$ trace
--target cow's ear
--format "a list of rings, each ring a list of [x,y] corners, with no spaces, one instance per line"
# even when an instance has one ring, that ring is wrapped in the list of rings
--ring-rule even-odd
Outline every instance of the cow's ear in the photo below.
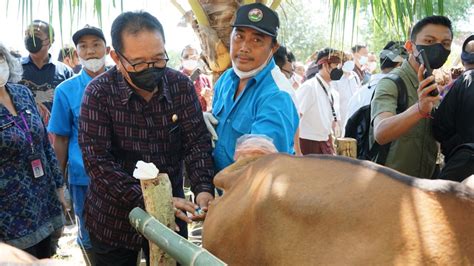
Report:
[[[215,176],[214,181],[215,186],[219,188],[224,190],[228,190],[241,178],[243,178],[245,169],[251,164],[262,157],[262,155],[252,156],[243,158],[238,160],[234,163],[224,169]]]

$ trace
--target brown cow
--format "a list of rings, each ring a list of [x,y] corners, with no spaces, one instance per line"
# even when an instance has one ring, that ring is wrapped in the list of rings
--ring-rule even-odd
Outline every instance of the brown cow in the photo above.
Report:
[[[342,157],[327,156],[295,157],[279,154],[272,155],[243,159],[225,169],[215,177],[215,185],[225,190],[224,196],[212,203],[203,227],[203,246],[230,265],[393,265],[431,264],[446,265],[474,265],[474,190],[462,184],[449,181],[416,179],[373,163]]]

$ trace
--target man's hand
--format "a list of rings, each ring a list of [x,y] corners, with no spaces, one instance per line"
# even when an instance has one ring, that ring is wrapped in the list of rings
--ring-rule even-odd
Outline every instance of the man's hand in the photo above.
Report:
[[[56,194],[57,192],[58,199],[61,204],[65,217],[66,216],[68,211],[71,209],[65,199],[65,196],[64,191],[65,187],[60,188],[56,189]]]
[[[172,199],[175,210],[175,216],[180,219],[188,223],[191,223],[192,221],[186,214],[186,212],[192,213],[196,212],[195,211],[198,207],[199,206],[185,199],[177,197],[173,197]]]
[[[193,220],[203,220],[206,216],[208,209],[209,203],[214,199],[213,195],[207,192],[202,192],[198,194],[196,198],[196,203],[198,204],[201,211],[201,213],[194,213],[194,216],[190,218]]]
[[[203,112],[203,115],[204,121],[208,130],[211,135],[212,145],[213,149],[215,146],[215,141],[219,140],[217,134],[215,130],[215,126],[217,126],[218,122],[218,120],[214,117],[212,113],[208,112]]]
[[[425,79],[423,78],[423,74],[425,69],[423,65],[421,65],[418,70],[418,79],[420,82],[417,92],[418,92],[418,106],[420,115],[427,116],[430,114],[436,102],[440,100],[440,96],[430,96],[429,93],[437,88],[437,84],[433,82],[435,81],[435,76],[430,76]],[[429,85],[432,81],[434,84]]]

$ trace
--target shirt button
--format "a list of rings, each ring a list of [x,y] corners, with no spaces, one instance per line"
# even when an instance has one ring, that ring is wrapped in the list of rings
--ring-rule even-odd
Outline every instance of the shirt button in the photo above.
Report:
[[[226,122],[229,123],[230,123],[231,120],[229,119],[228,118]]]

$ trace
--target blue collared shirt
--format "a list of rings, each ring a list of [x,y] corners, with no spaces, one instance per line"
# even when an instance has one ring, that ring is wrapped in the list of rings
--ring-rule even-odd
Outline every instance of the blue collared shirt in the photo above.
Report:
[[[81,70],[79,74],[61,83],[55,90],[54,101],[52,112],[48,127],[48,131],[57,135],[69,137],[68,155],[69,167],[68,165],[69,183],[75,185],[89,185],[89,178],[85,171],[82,155],[78,141],[78,133],[80,109],[84,92],[86,87],[92,79],[85,70]]]
[[[227,70],[219,79],[215,85],[215,91],[213,103],[213,115],[217,118],[219,122],[216,129],[218,136],[215,149],[213,153],[216,170],[219,171],[226,167],[234,162],[234,155],[237,138],[245,134],[261,134],[270,137],[275,145],[279,152],[294,154],[293,145],[294,136],[298,127],[299,119],[296,108],[289,94],[278,87],[273,77],[272,72],[275,66],[273,58],[264,69],[254,77],[249,80],[244,89],[234,102],[234,96],[238,87],[240,80],[232,69]]]
[[[29,56],[21,58],[21,62],[23,69],[23,75],[22,79],[19,83],[24,85],[32,91],[36,101],[42,103],[50,110],[53,100],[54,90],[60,83],[74,75],[73,71],[66,65],[58,61],[53,60],[49,54],[49,61],[40,69],[36,66]]]

